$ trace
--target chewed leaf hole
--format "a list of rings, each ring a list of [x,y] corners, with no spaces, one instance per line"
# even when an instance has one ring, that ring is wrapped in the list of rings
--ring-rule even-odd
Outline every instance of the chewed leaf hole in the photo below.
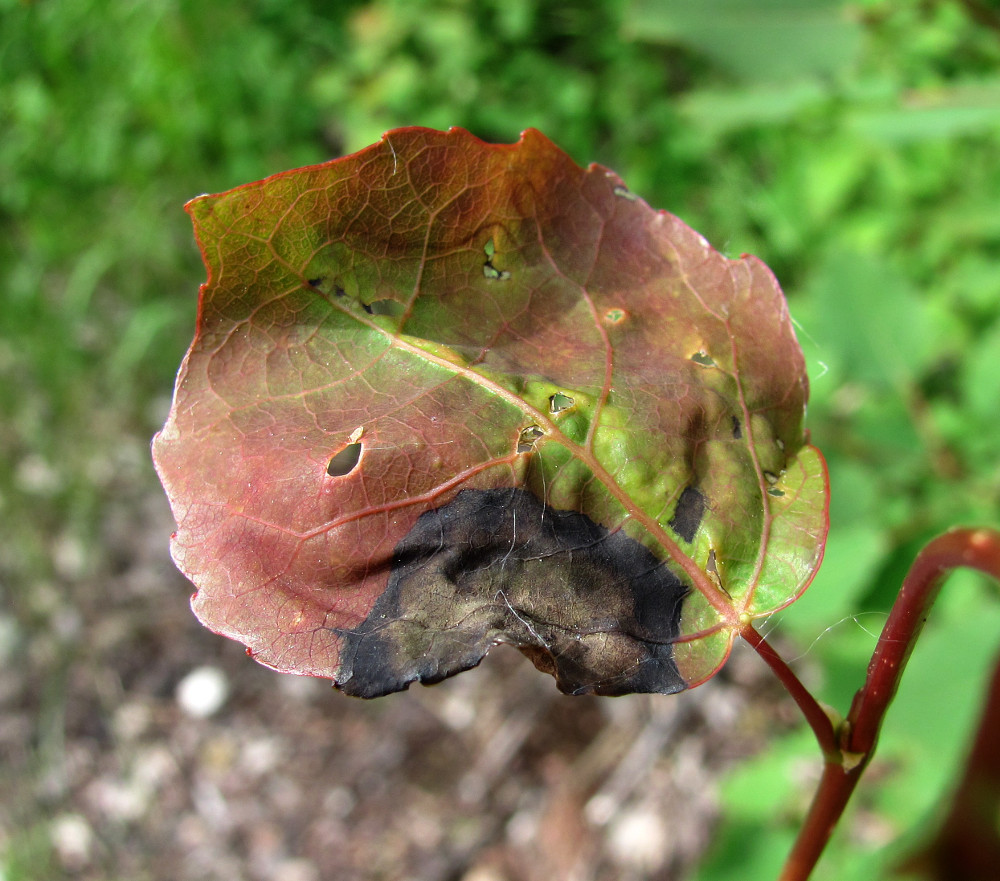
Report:
[[[373,301],[369,304],[362,304],[365,311],[370,315],[375,315],[400,316],[404,310],[403,304],[393,299],[382,299]]]
[[[777,487],[776,485],[779,481],[779,476],[771,472],[765,471],[764,470],[763,475],[766,481],[769,485],[768,494],[774,497],[781,497],[785,495],[784,491]]]
[[[508,280],[511,276],[510,272],[506,270],[498,270],[490,264],[488,263],[483,266],[484,277],[491,280]]]
[[[510,271],[497,269],[493,264],[493,260],[495,253],[495,245],[492,238],[485,243],[484,250],[486,258],[483,268],[484,277],[491,280],[506,280],[510,279],[511,275]]]
[[[518,440],[516,451],[518,453],[527,453],[533,450],[535,441],[542,437],[544,433],[542,429],[536,425],[531,425],[521,431]]]
[[[615,325],[619,324],[626,319],[628,314],[624,309],[616,308],[611,308],[604,313],[603,319],[608,324]]]
[[[345,290],[337,280],[327,275],[316,275],[305,279],[306,284],[315,291],[327,297],[331,297],[340,298],[346,296]]]
[[[716,367],[716,362],[705,351],[701,350],[691,355],[690,359],[694,362],[705,367]]]
[[[562,393],[558,392],[549,397],[549,407],[550,413],[557,414],[573,407],[576,401],[571,397]]]
[[[327,467],[327,474],[332,477],[341,477],[349,474],[358,466],[362,450],[362,444],[358,442],[353,442],[344,447],[331,458]]]

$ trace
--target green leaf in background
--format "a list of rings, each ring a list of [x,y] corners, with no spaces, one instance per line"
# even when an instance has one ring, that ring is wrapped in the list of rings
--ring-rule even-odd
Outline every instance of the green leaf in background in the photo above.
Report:
[[[745,81],[775,81],[790,77],[832,74],[849,65],[856,56],[861,44],[861,28],[839,0],[765,0],[756,3],[744,0],[633,0],[627,11],[626,31],[632,38],[676,43],[694,47],[720,67]]]

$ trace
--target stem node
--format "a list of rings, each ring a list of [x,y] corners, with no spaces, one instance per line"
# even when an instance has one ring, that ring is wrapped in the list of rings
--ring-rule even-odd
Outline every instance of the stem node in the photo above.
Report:
[[[740,632],[768,664],[796,702],[815,733],[825,760],[822,778],[779,881],[807,881],[874,752],[884,716],[896,692],[907,661],[946,576],[956,567],[974,568],[1000,581],[1000,532],[989,529],[955,529],[935,538],[919,553],[904,580],[869,663],[865,684],[856,694],[847,717],[842,719],[821,704],[808,692],[791,669],[750,623],[743,624]]]

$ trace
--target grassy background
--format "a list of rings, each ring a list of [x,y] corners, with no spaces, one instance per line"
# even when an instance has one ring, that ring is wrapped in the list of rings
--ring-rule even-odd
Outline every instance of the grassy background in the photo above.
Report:
[[[139,545],[127,527],[157,496],[146,445],[166,413],[173,375],[191,334],[201,266],[181,204],[189,198],[355,150],[399,125],[464,126],[486,140],[511,142],[524,127],[537,126],[579,161],[610,165],[648,202],[676,213],[726,253],[755,252],[774,269],[787,292],[811,368],[811,434],[829,460],[833,485],[832,532],[824,569],[803,600],[769,624],[824,699],[845,710],[904,570],[922,541],[954,524],[1000,522],[1000,10],[988,2],[659,0],[376,0],[372,2],[147,0],[0,0],[0,589],[0,659],[18,679],[0,689],[0,699],[30,715],[31,725],[2,735],[21,746],[2,779],[24,802],[0,823],[0,878],[30,877],[51,860],[31,784],[64,750],[75,672],[81,664],[130,664],[100,651],[104,605],[122,604],[154,631],[144,580],[171,579],[164,544]],[[819,878],[876,878],[899,835],[928,818],[961,757],[1000,625],[995,589],[966,576],[947,589],[888,724],[879,759]],[[721,790],[726,820],[696,878],[771,878],[808,792],[813,756],[806,735],[776,737],[765,754],[737,770]],[[183,586],[170,580],[179,607]]]

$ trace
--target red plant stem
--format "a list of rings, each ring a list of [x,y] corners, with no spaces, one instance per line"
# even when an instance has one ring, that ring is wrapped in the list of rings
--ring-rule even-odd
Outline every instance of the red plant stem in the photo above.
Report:
[[[831,759],[826,759],[820,781],[806,817],[799,829],[796,840],[777,881],[806,881],[811,874],[843,813],[847,803],[854,791],[870,756],[867,756],[855,766],[851,767]]]
[[[874,749],[885,713],[896,692],[903,670],[932,605],[946,577],[954,568],[965,567],[976,569],[1000,580],[1000,532],[983,529],[954,529],[932,540],[918,555],[907,575],[883,629],[869,665],[865,684],[855,697],[847,718],[849,729],[845,730],[844,747],[847,752],[867,754]]]
[[[929,612],[947,575],[957,567],[973,568],[1000,580],[1000,532],[983,529],[955,529],[932,540],[918,555],[905,579],[875,648],[863,687],[856,694],[849,713],[836,735],[836,747],[830,749],[810,702],[818,707],[814,699],[804,700],[801,695],[805,690],[792,671],[759,636],[755,639],[748,625],[741,632],[776,673],[803,711],[817,735],[825,757],[824,770],[814,799],[778,881],[807,881],[874,751],[885,714],[896,692],[904,668]]]
[[[777,676],[797,704],[813,730],[825,757],[839,757],[840,751],[831,717],[814,698],[780,655],[754,628],[751,623],[747,623],[740,629],[740,635],[749,642]]]
[[[911,854],[899,868],[904,871],[913,871],[932,878],[995,879],[1000,861],[1000,831],[995,820],[1000,814],[1000,674],[1000,657],[997,657],[991,682],[985,698],[985,709],[960,783],[952,797],[950,808],[936,835],[928,841],[923,841],[917,851]]]

